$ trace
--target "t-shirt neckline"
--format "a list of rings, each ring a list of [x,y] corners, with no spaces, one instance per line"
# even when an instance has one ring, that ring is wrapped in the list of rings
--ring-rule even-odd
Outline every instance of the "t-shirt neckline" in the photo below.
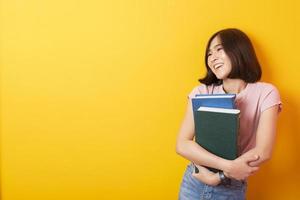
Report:
[[[244,97],[245,94],[249,87],[250,83],[247,83],[244,89],[239,93],[235,94],[236,95],[236,99],[240,99]],[[221,86],[221,90],[223,94],[227,94],[224,89],[223,86],[223,84],[219,85]]]

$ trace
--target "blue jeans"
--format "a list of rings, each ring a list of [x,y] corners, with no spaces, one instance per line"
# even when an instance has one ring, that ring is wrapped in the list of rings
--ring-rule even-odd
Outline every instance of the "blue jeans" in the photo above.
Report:
[[[179,196],[179,200],[235,200],[244,200],[246,192],[247,184],[245,181],[238,181],[233,179],[231,180],[231,184],[225,186],[220,184],[217,186],[210,186],[206,184],[203,183],[194,177],[192,175],[194,169],[194,165],[193,164],[189,164],[185,172],[180,188]]]

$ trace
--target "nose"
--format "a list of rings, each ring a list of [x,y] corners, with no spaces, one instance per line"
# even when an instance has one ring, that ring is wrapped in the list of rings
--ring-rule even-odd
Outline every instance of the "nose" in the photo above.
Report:
[[[213,50],[212,55],[213,60],[217,59],[218,57],[218,52],[214,51]]]
[[[211,61],[209,62],[213,62],[212,63],[216,61],[218,58],[216,54],[217,53],[212,53],[209,60]]]

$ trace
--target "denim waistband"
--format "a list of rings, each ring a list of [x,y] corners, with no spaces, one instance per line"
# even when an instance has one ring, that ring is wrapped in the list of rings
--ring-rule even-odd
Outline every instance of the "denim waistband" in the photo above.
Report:
[[[232,179],[232,177],[230,180],[230,184],[226,185],[222,185],[226,187],[227,185],[227,187],[234,186],[242,186],[248,183],[247,182],[246,180],[240,180]],[[191,162],[188,166],[188,172],[189,170],[192,174],[194,171],[194,164],[192,163]]]

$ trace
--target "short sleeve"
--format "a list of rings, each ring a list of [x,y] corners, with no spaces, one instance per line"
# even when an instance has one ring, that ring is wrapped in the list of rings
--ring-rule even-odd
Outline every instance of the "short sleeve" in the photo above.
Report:
[[[194,98],[196,95],[196,94],[200,94],[199,93],[198,87],[195,87],[188,95],[188,99]]]
[[[204,94],[206,89],[206,85],[202,84],[202,85],[194,87],[192,91],[188,94],[188,99],[194,98],[197,94]]]
[[[282,108],[282,103],[280,97],[279,90],[278,92],[277,88],[271,85],[272,86],[268,87],[266,94],[263,98],[263,100],[261,106],[261,112],[262,112],[276,105],[279,105],[279,111],[277,112],[281,112]]]

